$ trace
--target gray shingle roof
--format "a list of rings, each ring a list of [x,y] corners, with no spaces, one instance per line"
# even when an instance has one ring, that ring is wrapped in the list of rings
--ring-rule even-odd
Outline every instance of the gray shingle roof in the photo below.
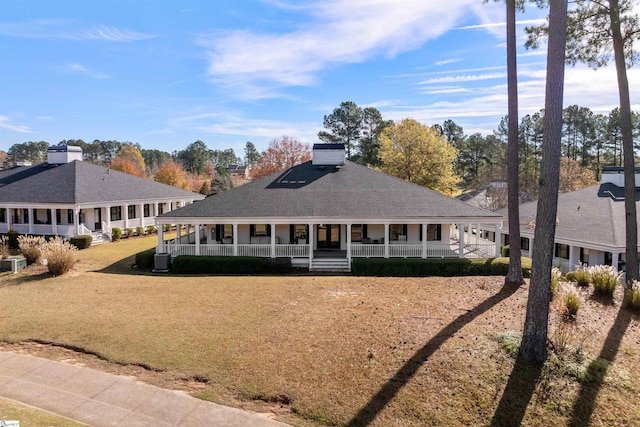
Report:
[[[0,172],[0,203],[14,203],[75,204],[111,202],[130,200],[173,199],[177,200],[198,198],[198,194],[102,167],[86,162],[74,161],[66,164],[56,165],[50,165],[46,163],[28,167],[17,167],[6,170]]]
[[[608,183],[606,184],[598,185],[571,192],[559,194],[556,230],[556,240],[580,241],[594,245],[600,245],[616,247],[625,247],[625,214],[623,189]],[[528,224],[536,219],[537,201],[520,204],[520,213],[521,231],[533,234],[534,230]],[[507,209],[497,211],[507,217]],[[636,191],[636,207],[640,210],[638,203],[638,191]]]
[[[468,205],[462,202],[425,188],[348,161],[340,168],[315,166],[309,161],[279,173],[271,175],[234,189],[207,198],[161,216],[167,218],[240,218],[277,217],[370,218],[485,218],[489,221],[499,220],[502,216],[484,209]]]

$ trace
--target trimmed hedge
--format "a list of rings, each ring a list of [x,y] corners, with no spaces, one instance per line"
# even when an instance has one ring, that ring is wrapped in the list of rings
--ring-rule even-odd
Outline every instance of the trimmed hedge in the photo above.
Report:
[[[508,245],[503,245],[500,250],[501,252],[501,257],[509,257],[510,255],[509,250],[510,252],[510,246]]]
[[[281,274],[291,272],[291,262],[289,258],[276,259],[253,257],[231,257],[209,256],[199,256],[181,255],[172,260],[172,272],[176,274],[230,274],[234,275],[239,274]]]
[[[460,258],[442,259],[412,259],[390,258],[354,258],[352,262],[352,271],[353,275],[368,276],[414,277],[435,276],[449,277],[458,276],[504,276],[508,273],[509,258],[473,259]],[[523,273],[524,277],[530,277],[531,265],[531,259],[523,257],[522,262]]]
[[[117,227],[113,227],[112,230],[112,240],[115,241],[120,240],[122,237],[122,231],[121,229]]]
[[[80,250],[85,249],[90,247],[92,243],[92,236],[90,235],[79,235],[75,236],[72,236],[69,240],[70,243]]]
[[[135,255],[135,263],[139,269],[150,269],[154,268],[154,256],[156,252],[156,248],[153,248],[140,252]]]

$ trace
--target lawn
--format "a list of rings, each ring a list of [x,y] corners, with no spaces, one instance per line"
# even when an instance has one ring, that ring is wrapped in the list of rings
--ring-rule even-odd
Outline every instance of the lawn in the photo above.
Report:
[[[379,278],[340,276],[232,277],[152,275],[132,269],[133,255],[156,244],[155,237],[130,239],[81,251],[73,272],[53,279],[39,266],[16,275],[0,274],[0,348],[22,351],[132,376],[160,386],[184,390],[198,397],[269,414],[294,425],[509,425],[522,419],[523,425],[602,425],[637,425],[640,415],[640,331],[639,318],[620,307],[620,292],[612,302],[597,301],[585,293],[576,328],[571,329],[570,343],[583,346],[586,356],[582,366],[552,360],[541,370],[515,362],[494,336],[522,329],[528,287],[502,288],[502,277],[446,278]]]

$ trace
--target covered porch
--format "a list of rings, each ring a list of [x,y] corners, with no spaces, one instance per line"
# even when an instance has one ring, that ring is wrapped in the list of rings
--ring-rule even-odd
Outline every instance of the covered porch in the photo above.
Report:
[[[165,241],[162,226],[165,222],[160,219],[157,223],[159,232],[156,252],[170,254],[172,258],[181,255],[208,256],[245,256],[279,258],[291,258],[292,264],[313,269],[314,265],[329,258],[347,259],[349,267],[353,258],[446,258],[463,257],[486,258],[499,256],[500,244],[483,237],[481,224],[408,222],[361,223],[345,222],[320,222],[294,223],[274,222],[266,224],[221,221],[213,223],[177,224],[177,237]]]

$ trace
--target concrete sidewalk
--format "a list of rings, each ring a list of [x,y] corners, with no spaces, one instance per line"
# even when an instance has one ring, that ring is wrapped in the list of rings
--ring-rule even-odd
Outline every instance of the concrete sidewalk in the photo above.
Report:
[[[0,352],[0,397],[16,401],[93,426],[184,426],[281,427],[287,425],[259,415],[197,399],[181,392],[163,389],[111,374],[41,358],[9,352]]]

